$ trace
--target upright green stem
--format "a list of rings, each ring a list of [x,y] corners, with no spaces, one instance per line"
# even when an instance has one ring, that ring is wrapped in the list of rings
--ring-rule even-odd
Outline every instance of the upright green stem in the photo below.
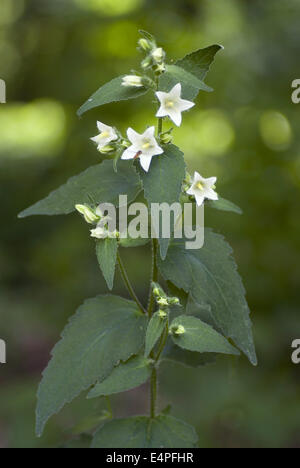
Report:
[[[151,375],[150,390],[150,415],[151,419],[154,419],[156,415],[156,408],[157,388],[157,372],[156,368],[154,368]]]
[[[150,318],[153,314],[155,302],[155,297],[152,290],[152,282],[157,282],[158,280],[158,271],[157,262],[158,244],[158,240],[153,238],[152,243],[152,272],[150,286],[150,292],[148,310],[148,314]]]
[[[150,288],[150,295],[148,309],[148,315],[150,319],[153,315],[155,303],[155,297],[153,293],[152,287],[152,283],[158,281],[158,268],[157,264],[158,244],[158,240],[153,238],[152,243],[152,270]],[[157,385],[157,370],[154,366],[151,376],[150,383],[150,415],[151,419],[154,419],[156,415]],[[158,118],[157,133],[158,138],[163,130],[163,118]],[[165,345],[165,340],[163,343],[161,343],[162,348],[159,349],[159,353],[155,360],[155,364],[157,362],[162,351]],[[159,78],[158,76],[156,80],[157,90]]]
[[[157,131],[159,137],[161,133],[162,133],[163,127],[163,118],[159,118],[158,121],[158,126]]]
[[[117,259],[120,270],[122,277],[130,295],[137,305],[142,312],[146,314],[147,313],[143,306],[139,300],[131,284],[124,266],[119,253],[117,255]]]

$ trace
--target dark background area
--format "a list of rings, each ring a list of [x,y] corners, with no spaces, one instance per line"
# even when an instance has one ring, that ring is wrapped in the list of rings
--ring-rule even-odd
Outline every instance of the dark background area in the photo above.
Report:
[[[191,50],[217,43],[224,45],[206,81],[216,90],[213,94],[200,93],[196,108],[185,116],[183,126],[174,132],[176,142],[185,153],[190,170],[196,169],[205,176],[218,176],[218,192],[243,208],[243,216],[206,209],[206,224],[223,233],[234,249],[240,272],[243,277],[252,314],[259,366],[253,369],[246,359],[220,359],[216,365],[196,370],[165,363],[160,369],[160,408],[172,402],[172,413],[197,426],[201,447],[300,447],[300,367],[291,363],[291,342],[300,336],[299,303],[300,291],[300,230],[299,207],[300,170],[300,107],[291,102],[291,82],[299,77],[299,25],[300,5],[298,0],[147,0],[0,0],[0,77],[7,82],[7,104],[0,105],[0,190],[1,212],[0,251],[0,337],[7,342],[8,364],[0,366],[0,447],[56,447],[69,439],[72,428],[87,415],[100,414],[106,401],[86,401],[82,396],[52,419],[42,439],[36,439],[34,433],[35,394],[41,373],[49,359],[49,353],[68,319],[84,299],[107,291],[95,257],[94,246],[87,228],[78,215],[63,217],[35,217],[18,221],[17,213],[47,194],[71,176],[100,160],[89,138],[96,135],[96,119],[124,130],[131,125],[139,132],[153,122],[154,108],[150,98],[114,104],[89,112],[79,121],[75,111],[101,84],[138,66],[140,58],[136,50],[139,29],[147,29],[156,36],[171,58],[181,57]],[[146,299],[150,272],[150,251],[146,247],[123,252],[130,275],[141,298]],[[148,387],[143,387],[112,398],[116,417],[147,411]],[[128,296],[118,276],[114,293]]]

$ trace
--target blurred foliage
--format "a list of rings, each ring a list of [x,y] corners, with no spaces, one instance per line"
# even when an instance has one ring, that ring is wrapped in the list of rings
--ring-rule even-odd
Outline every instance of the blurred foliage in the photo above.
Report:
[[[197,169],[205,176],[218,175],[218,192],[244,209],[243,217],[206,209],[206,224],[222,231],[233,246],[248,294],[258,351],[259,368],[251,368],[245,359],[235,361],[221,360],[217,365],[194,371],[165,363],[161,371],[161,407],[171,399],[181,416],[198,426],[201,446],[222,447],[300,447],[300,410],[299,370],[290,360],[292,339],[300,337],[299,305],[300,253],[300,228],[299,211],[300,163],[299,108],[291,103],[291,83],[298,75],[300,5],[298,0],[226,0],[50,0],[0,0],[0,77],[7,82],[7,104],[0,106],[0,188],[1,202],[0,267],[0,336],[8,342],[8,364],[0,367],[0,447],[53,447],[68,443],[71,427],[107,408],[105,401],[93,402],[80,398],[51,421],[42,440],[34,437],[34,411],[36,386],[51,349],[68,318],[84,298],[106,291],[86,227],[78,216],[17,220],[16,214],[70,177],[100,159],[89,139],[94,133],[97,118],[125,130],[130,124],[141,132],[145,121],[153,124],[154,106],[149,97],[92,111],[78,121],[75,111],[100,85],[115,76],[137,67],[136,43],[140,27],[157,35],[171,58],[181,57],[190,50],[216,43],[225,45],[206,81],[216,90],[211,94],[201,93],[196,109],[185,117],[183,127],[174,132],[188,159],[190,169]],[[148,246],[133,250],[127,249],[123,255],[141,298],[146,300],[150,266]],[[146,411],[147,386],[112,399],[116,414],[120,416]],[[115,292],[127,296],[119,277]]]

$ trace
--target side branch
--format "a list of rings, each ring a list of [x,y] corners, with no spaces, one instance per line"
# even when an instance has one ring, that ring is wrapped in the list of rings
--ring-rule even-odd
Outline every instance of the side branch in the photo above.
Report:
[[[119,253],[117,255],[117,259],[121,274],[127,289],[129,293],[132,298],[136,303],[139,308],[143,313],[147,314],[147,312],[139,300],[131,284],[127,274],[126,270]]]

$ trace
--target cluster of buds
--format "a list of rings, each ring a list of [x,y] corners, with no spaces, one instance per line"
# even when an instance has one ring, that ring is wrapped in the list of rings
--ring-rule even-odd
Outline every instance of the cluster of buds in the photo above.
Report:
[[[150,34],[140,31],[143,36],[138,42],[139,49],[143,52],[147,54],[145,58],[142,62],[141,65],[144,70],[152,68],[155,73],[160,74],[164,72],[166,68],[165,65],[166,54],[163,48],[157,46],[155,39]]]
[[[99,207],[93,207],[87,204],[78,204],[74,206],[78,212],[83,216],[85,221],[89,224],[95,225],[93,229],[91,229],[91,237],[98,239],[115,238],[119,238],[119,233],[116,231],[109,231],[108,227],[108,223],[110,219],[108,216],[104,216],[102,212]]]
[[[156,301],[160,309],[160,312],[165,312],[165,309],[167,309],[171,306],[180,306],[180,302],[178,298],[176,297],[168,297],[163,290],[157,283],[153,283],[153,293],[156,299]]]

